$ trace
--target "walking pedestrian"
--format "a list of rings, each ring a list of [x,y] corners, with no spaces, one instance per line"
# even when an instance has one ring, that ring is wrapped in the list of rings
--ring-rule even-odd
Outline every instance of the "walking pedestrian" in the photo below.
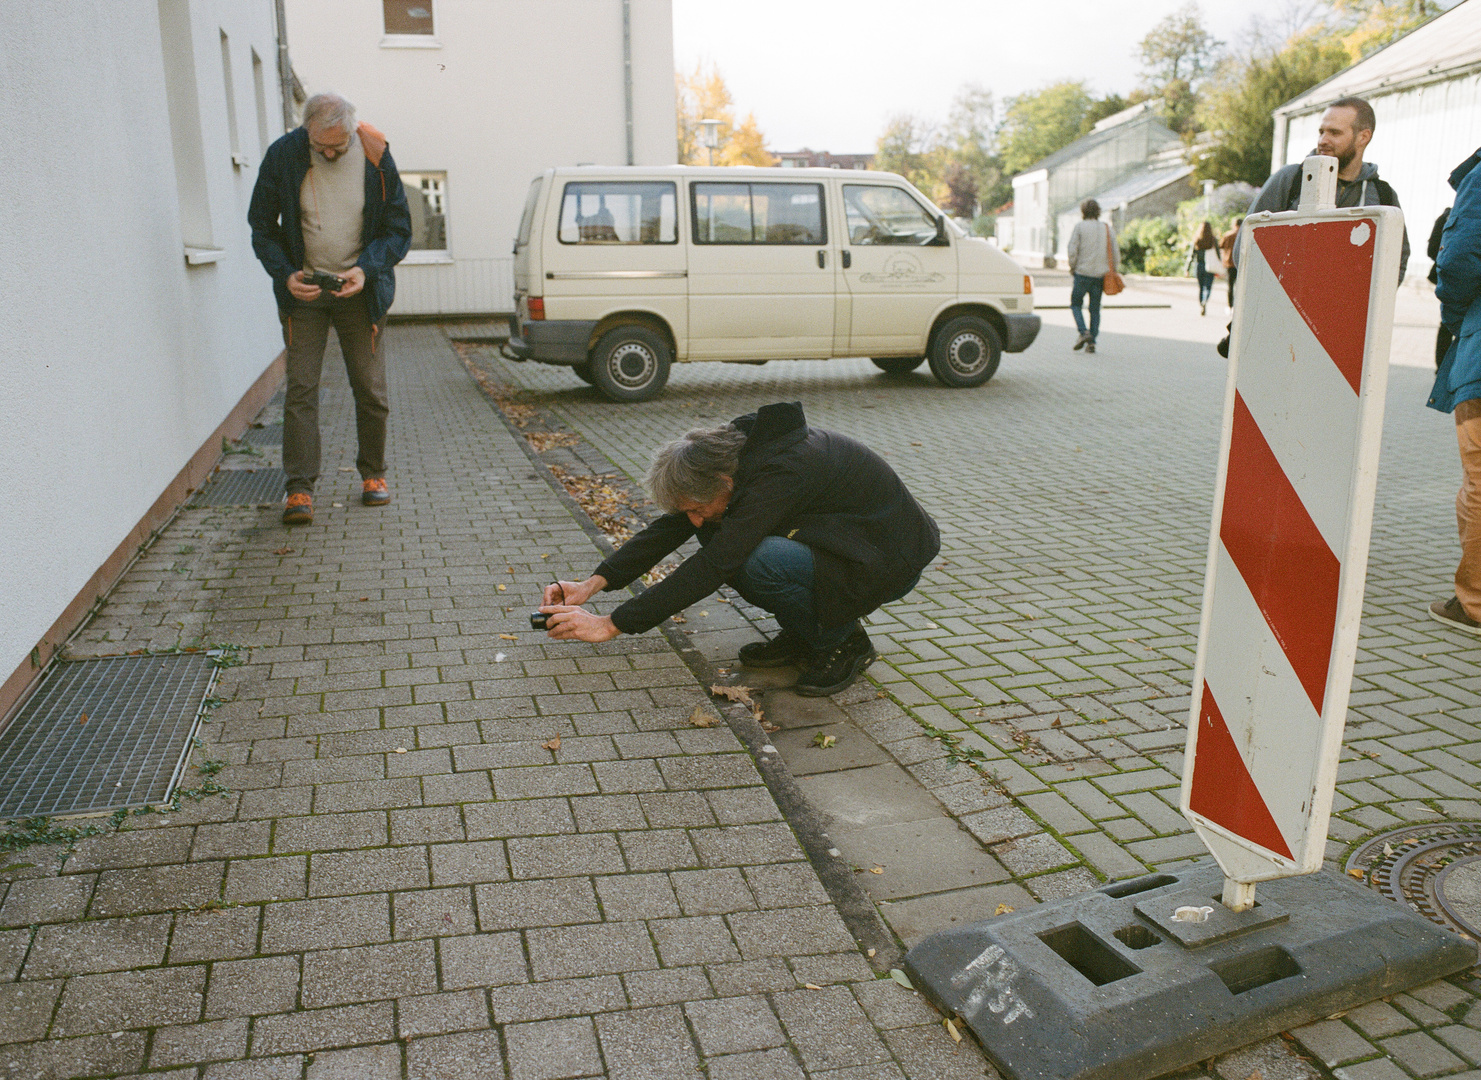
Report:
[[[363,505],[382,506],[390,502],[385,456],[388,413],[384,353],[378,339],[394,294],[394,266],[408,253],[411,236],[410,215],[402,184],[384,136],[368,124],[356,123],[354,106],[336,93],[320,93],[306,101],[303,125],[278,138],[264,154],[248,211],[254,251],[272,279],[287,351],[287,383],[283,429],[283,457],[287,494],[283,523],[308,525],[313,519],[312,494],[321,466],[318,402],[324,352],[330,327],[336,331],[355,401]]]
[[[1227,305],[1232,311],[1237,270],[1234,260],[1234,251],[1243,218],[1235,217],[1229,230],[1220,237],[1219,248],[1221,262],[1226,271],[1227,291]]]
[[[584,582],[563,581],[547,586],[543,598],[549,637],[601,643],[623,633],[643,633],[728,583],[746,600],[775,614],[781,630],[772,640],[748,644],[738,653],[742,664],[753,669],[796,665],[802,670],[793,690],[804,697],[834,694],[849,686],[877,655],[859,619],[910,592],[940,548],[938,528],[882,456],[847,435],[808,426],[800,402],[770,404],[717,428],[693,430],[657,450],[647,477],[654,501],[668,511],[605,560]],[[622,589],[694,536],[701,545],[674,572],[602,617],[580,607],[597,592]]]
[[[1446,625],[1481,637],[1481,168],[1481,148],[1450,173],[1449,181],[1457,194],[1443,230],[1435,263],[1437,274],[1436,295],[1441,304],[1441,321],[1453,336],[1438,372],[1427,404],[1438,411],[1453,412],[1463,479],[1456,500],[1456,516],[1462,555],[1454,575],[1454,595],[1448,600],[1435,600],[1428,609],[1432,618]]]
[[[1185,271],[1196,270],[1199,292],[1200,314],[1206,315],[1207,304],[1212,292],[1215,276],[1214,272],[1207,264],[1208,255],[1217,248],[1218,242],[1209,221],[1204,221],[1190,247]]]
[[[1075,224],[1067,245],[1067,261],[1073,277],[1070,305],[1079,335],[1072,349],[1084,349],[1087,354],[1095,353],[1100,323],[1101,303],[1105,276],[1119,266],[1119,249],[1111,225],[1099,221],[1101,209],[1096,199],[1087,199],[1081,205],[1082,221]],[[1090,314],[1088,326],[1081,308],[1088,297]]]

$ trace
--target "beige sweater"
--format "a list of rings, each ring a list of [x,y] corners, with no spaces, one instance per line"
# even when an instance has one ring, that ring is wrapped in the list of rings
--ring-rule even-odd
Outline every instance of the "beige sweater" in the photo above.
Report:
[[[356,133],[348,150],[332,162],[314,150],[310,150],[311,164],[300,190],[300,210],[305,252],[305,271],[319,270],[327,273],[342,274],[355,266],[362,251],[366,156],[360,138]]]
[[[1108,224],[1098,220],[1083,220],[1075,224],[1067,245],[1067,259],[1069,268],[1073,273],[1085,276],[1102,277],[1112,268],[1107,259],[1107,235],[1111,236],[1110,245],[1114,255],[1115,263],[1119,268],[1119,247]]]

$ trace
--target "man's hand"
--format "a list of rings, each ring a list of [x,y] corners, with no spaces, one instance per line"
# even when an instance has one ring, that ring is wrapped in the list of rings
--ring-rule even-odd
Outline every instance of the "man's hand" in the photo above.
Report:
[[[577,640],[596,643],[608,641],[616,637],[620,632],[609,617],[596,615],[576,606],[556,604],[543,606],[540,610],[548,613],[547,632],[549,637],[561,640]]]
[[[305,284],[303,271],[299,270],[290,275],[287,281],[287,287],[293,297],[304,302],[312,302],[320,297],[322,290],[317,286]]]
[[[364,288],[366,277],[364,270],[356,265],[341,275],[345,280],[345,285],[339,290],[331,294],[337,298],[344,299],[354,296]]]
[[[559,581],[545,586],[542,596],[542,603],[546,605],[562,605],[581,606],[608,584],[607,579],[600,575],[594,575],[583,582]]]

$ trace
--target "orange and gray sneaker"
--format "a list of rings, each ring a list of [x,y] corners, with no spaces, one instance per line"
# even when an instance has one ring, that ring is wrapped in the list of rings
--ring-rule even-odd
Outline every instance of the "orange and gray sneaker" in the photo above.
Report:
[[[311,524],[313,520],[313,507],[312,496],[305,492],[296,492],[288,495],[285,508],[282,517],[282,523],[289,525],[304,525]]]
[[[387,481],[383,478],[364,479],[362,491],[362,504],[368,506],[383,506],[389,503],[391,498],[388,488]]]

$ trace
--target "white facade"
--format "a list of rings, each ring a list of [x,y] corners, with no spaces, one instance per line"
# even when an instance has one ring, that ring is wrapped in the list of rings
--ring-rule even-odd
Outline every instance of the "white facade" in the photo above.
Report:
[[[547,167],[577,164],[675,164],[677,157],[671,0],[424,0],[415,7],[430,14],[430,34],[388,34],[383,0],[287,0],[287,38],[297,73],[310,94],[332,88],[354,102],[360,118],[384,132],[399,170],[415,179],[407,184],[414,217],[419,213],[416,176],[443,183],[445,247],[415,249],[397,269],[397,293],[392,315],[469,314],[513,311],[511,247],[530,182]],[[631,51],[631,156],[629,150],[626,52]]]
[[[219,428],[283,349],[269,280],[252,254],[245,213],[263,144],[282,133],[273,0],[35,0],[6,6],[0,61],[6,84],[0,99],[0,126],[10,167],[0,172],[0,296],[0,489],[6,505],[0,520],[0,682],[27,681],[33,647],[44,660],[64,617],[193,461],[220,444]]]
[[[1454,200],[1447,179],[1451,170],[1481,145],[1481,4],[1472,1],[1460,5],[1276,110],[1272,169],[1303,160],[1315,147],[1320,118],[1329,102],[1350,95],[1366,98],[1375,110],[1376,128],[1364,159],[1377,165],[1380,176],[1393,187],[1404,210],[1412,249],[1407,280],[1419,283],[1431,267],[1425,246],[1435,217]]]

